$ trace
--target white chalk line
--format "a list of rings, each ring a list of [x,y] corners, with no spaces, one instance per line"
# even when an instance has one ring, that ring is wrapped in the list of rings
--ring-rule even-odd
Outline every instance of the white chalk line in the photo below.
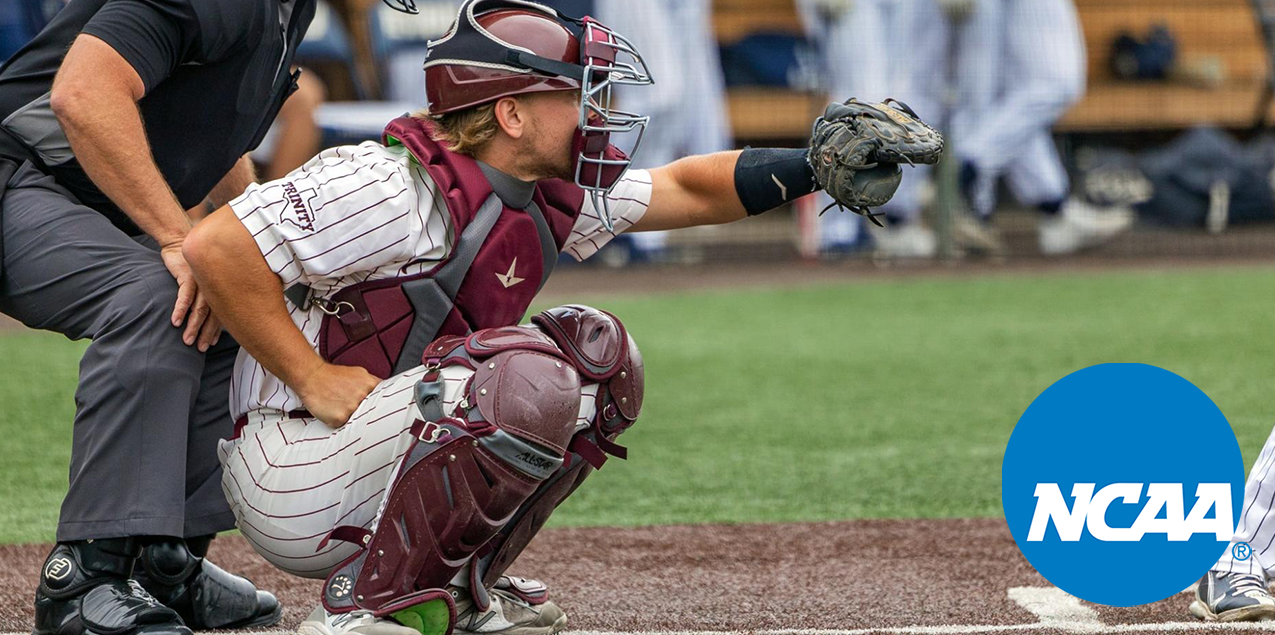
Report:
[[[744,635],[842,635],[956,635],[986,633],[1007,633],[1040,630],[1060,631],[1070,633],[1126,633],[1149,632],[1182,632],[1212,630],[1230,630],[1246,632],[1275,632],[1275,623],[1229,623],[1172,622],[1158,623],[1091,626],[1079,623],[1074,624],[1058,623],[1047,626],[1043,624],[987,625],[944,625],[849,629],[781,629],[777,630],[721,631],[566,631],[561,635]],[[242,632],[243,635],[295,635],[295,631],[276,630],[269,631]],[[30,635],[30,631],[4,633],[0,635]],[[223,631],[227,633],[241,633],[234,631]]]
[[[790,629],[733,631],[729,630],[717,631],[566,631],[561,635],[744,635],[843,635],[958,635],[984,633],[1009,633],[1045,630],[1072,633],[1116,633],[1213,631],[1264,632],[1275,632],[1275,623],[1231,623],[1172,622],[1158,623],[1091,626],[1083,624],[1058,623],[1048,626],[1039,623],[1006,625],[942,625],[848,629]],[[295,631],[277,630],[249,632],[223,631],[245,635],[295,635]],[[31,635],[27,632],[0,633],[0,635]]]
[[[1243,623],[1223,623],[1198,621],[1107,625],[1102,622],[1098,611],[1056,587],[1015,587],[1007,591],[1008,598],[1036,617],[1036,623],[1005,625],[936,625],[850,629],[790,629],[748,630],[751,635],[955,635],[979,633],[1002,633],[1041,630],[1061,631],[1067,633],[1092,634],[1098,633],[1181,632],[1219,630],[1275,632],[1275,622]],[[734,635],[742,631],[567,631],[562,635]],[[275,630],[243,633],[242,635],[292,635],[293,631]],[[0,633],[0,635],[30,635],[27,633]]]
[[[1275,632],[1275,623],[1229,623],[1172,622],[1158,623],[1093,626],[1081,623],[1057,623],[1047,626],[1042,623],[1006,625],[942,625],[852,629],[805,629],[749,630],[748,635],[955,635],[986,633],[1007,633],[1040,630],[1050,630],[1071,633],[1126,633],[1149,632],[1182,632],[1212,630],[1256,631]],[[566,631],[561,635],[742,635],[745,631]],[[295,631],[276,630],[268,631],[246,632],[241,635],[295,635]],[[0,635],[30,635],[30,632],[13,632]]]

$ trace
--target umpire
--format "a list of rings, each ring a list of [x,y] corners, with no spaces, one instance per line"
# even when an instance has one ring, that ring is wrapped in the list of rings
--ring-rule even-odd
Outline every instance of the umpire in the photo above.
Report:
[[[235,523],[220,486],[216,441],[229,433],[228,384],[237,349],[211,314],[180,251],[181,241],[206,208],[222,205],[253,181],[252,167],[244,155],[256,147],[297,82],[290,70],[293,54],[315,12],[314,0],[74,0],[33,40],[0,68],[0,310],[29,326],[92,341],[81,362],[68,493],[62,505],[56,545],[43,566],[35,603],[35,635],[80,635],[84,633],[188,635],[191,629],[263,627],[278,622],[281,608],[275,597],[203,559],[213,536]]]

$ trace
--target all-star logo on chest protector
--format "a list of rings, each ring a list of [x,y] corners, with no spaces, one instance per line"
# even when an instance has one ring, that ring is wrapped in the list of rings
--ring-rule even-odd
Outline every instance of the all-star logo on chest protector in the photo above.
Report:
[[[516,277],[517,258],[514,258],[510,265],[508,272],[504,274],[496,273],[495,275],[504,288],[509,288],[524,281],[524,278]]]
[[[1199,579],[1229,547],[1242,504],[1244,468],[1236,439],[1223,414],[1206,395],[1188,381],[1166,370],[1142,364],[1103,364],[1075,372],[1052,385],[1031,404],[1017,423],[1006,449],[1002,469],[1002,501],[1008,526],[1025,558],[1050,582],[1080,599],[1119,607],[1160,601],[1177,593]],[[1105,572],[1126,570],[1131,575],[1110,575]]]
[[[424,346],[440,335],[461,335],[486,328],[512,325],[522,318],[566,246],[584,202],[585,193],[578,185],[555,179],[533,182],[519,181],[471,158],[451,151],[432,140],[428,122],[406,116],[389,123],[384,139],[388,146],[404,146],[440,192],[441,212],[448,215],[457,242],[443,262],[432,270],[409,276],[371,280],[348,286],[325,298],[333,307],[346,303],[349,308],[338,316],[326,315],[320,327],[319,354],[332,363],[362,367],[382,379],[419,365]],[[297,193],[305,201],[305,191]]]

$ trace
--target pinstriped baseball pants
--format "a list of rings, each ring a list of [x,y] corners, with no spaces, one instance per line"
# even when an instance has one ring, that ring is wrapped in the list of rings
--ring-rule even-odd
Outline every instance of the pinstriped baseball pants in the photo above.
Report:
[[[1271,513],[1275,505],[1275,430],[1273,430],[1248,476],[1240,520],[1230,547],[1214,567],[1213,571],[1259,574],[1263,572],[1275,573],[1275,514]]]
[[[322,578],[358,548],[348,542],[332,541],[319,548],[326,535],[337,526],[372,527],[400,460],[412,443],[411,427],[419,415],[412,390],[426,372],[422,366],[385,380],[369,395],[344,427],[334,430],[315,418],[292,418],[277,410],[249,412],[248,422],[237,438],[220,443],[219,454],[223,469],[222,486],[242,533],[264,558],[282,570],[301,577]],[[452,413],[472,372],[459,365],[440,370],[444,382],[443,411]],[[584,384],[577,427],[587,426],[595,412],[596,383]]]

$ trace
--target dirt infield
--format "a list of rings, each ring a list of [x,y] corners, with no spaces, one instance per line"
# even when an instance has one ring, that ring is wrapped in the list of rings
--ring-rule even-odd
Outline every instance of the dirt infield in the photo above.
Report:
[[[1159,603],[1130,609],[1098,607],[1080,602],[1049,586],[1022,558],[1002,520],[885,520],[768,525],[561,529],[546,531],[532,546],[515,572],[549,582],[554,599],[570,613],[570,629],[613,632],[768,632],[810,629],[824,633],[960,633],[983,632],[1065,633],[1126,632],[1237,632],[1190,621],[1186,594]],[[279,594],[288,608],[279,629],[292,629],[315,604],[319,582],[299,580],[277,572],[255,555],[241,537],[227,536],[214,543],[213,559]],[[0,583],[9,591],[0,607],[0,631],[30,631],[35,576],[48,546],[0,546]],[[1136,577],[1137,572],[1112,569],[1094,574]]]

